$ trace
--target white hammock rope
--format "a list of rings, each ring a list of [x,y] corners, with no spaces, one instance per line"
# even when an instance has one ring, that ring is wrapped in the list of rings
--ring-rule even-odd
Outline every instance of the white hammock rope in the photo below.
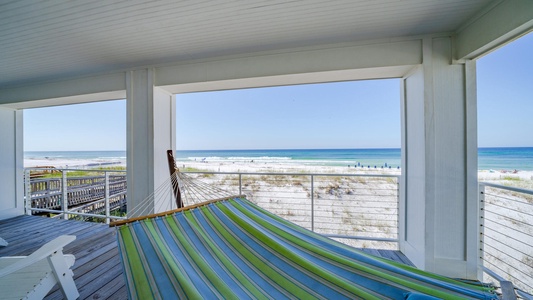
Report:
[[[154,208],[157,208],[161,210],[170,210],[176,208],[175,201],[173,200],[172,187],[172,177],[167,178],[161,185],[156,188],[153,193],[149,195],[134,207],[130,209],[129,208],[127,213],[128,217],[135,216],[140,216],[147,215],[153,213]]]
[[[220,188],[213,184],[206,183],[200,180],[193,178],[187,174],[179,172],[175,172],[179,186],[179,187],[182,192],[182,197],[185,206],[196,204],[210,200],[229,197],[235,194]]]
[[[128,209],[128,218],[148,215],[153,213],[154,208],[160,211],[169,211],[177,208],[174,193],[174,188],[176,185],[180,188],[182,202],[184,207],[193,205],[215,199],[226,198],[236,196],[235,194],[209,183],[204,182],[187,174],[179,172],[175,172],[157,188],[154,192],[144,199],[132,209]]]

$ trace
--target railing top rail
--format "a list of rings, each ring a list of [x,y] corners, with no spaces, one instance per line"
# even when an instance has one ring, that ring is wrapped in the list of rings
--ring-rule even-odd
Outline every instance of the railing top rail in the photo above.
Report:
[[[400,178],[402,175],[386,174],[366,174],[360,173],[356,174],[344,173],[340,174],[336,173],[289,173],[285,172],[281,173],[277,172],[225,172],[203,171],[179,171],[183,173],[200,174],[210,174],[233,175],[237,175],[241,174],[246,175],[267,175],[272,176],[270,175],[293,176],[325,176],[323,177],[330,176],[343,176],[364,177],[385,177]]]
[[[47,212],[61,214],[71,214],[75,215],[88,217],[103,218],[108,218],[107,216],[102,215],[86,213],[82,213],[70,210],[65,211],[49,209],[45,209],[39,208],[40,209],[32,208],[28,208],[28,210],[44,212]],[[128,217],[114,216],[108,216],[112,219],[115,219],[126,220],[127,218]]]
[[[493,187],[507,190],[517,192],[526,194],[533,195],[533,190],[530,190],[516,187],[506,186],[503,185],[486,182],[479,182],[479,185]]]

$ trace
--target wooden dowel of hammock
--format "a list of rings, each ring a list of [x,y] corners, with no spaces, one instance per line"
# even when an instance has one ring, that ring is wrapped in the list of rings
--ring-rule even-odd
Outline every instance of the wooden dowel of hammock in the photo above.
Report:
[[[170,174],[171,178],[177,172],[179,172],[179,169],[176,164],[174,156],[172,150],[167,150],[167,156]],[[181,196],[181,192],[179,188],[177,180],[172,182],[174,196],[175,196],[177,208],[181,208],[184,207],[183,202]]]
[[[137,221],[143,220],[145,219],[158,217],[172,214],[183,211],[188,210],[207,205],[212,203],[238,198],[245,198],[245,195],[234,195],[236,196],[231,196],[207,201],[184,207],[172,210],[159,213],[152,214],[144,216],[136,217],[124,220],[115,221],[110,223],[109,226],[112,227],[119,226]]]

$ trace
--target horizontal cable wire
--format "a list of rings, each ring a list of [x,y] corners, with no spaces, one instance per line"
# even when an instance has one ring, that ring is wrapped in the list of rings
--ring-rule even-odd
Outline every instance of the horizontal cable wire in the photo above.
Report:
[[[507,206],[503,206],[496,202],[503,202],[501,201],[490,201],[485,198],[486,205],[493,206],[495,206],[503,208],[507,210],[513,211],[533,216],[533,214],[528,213],[527,211],[515,209]],[[533,205],[529,203],[525,202],[513,201],[520,205],[524,206],[524,205],[529,208],[529,207],[533,207]],[[500,197],[500,199],[504,199],[508,201],[512,201],[512,199],[508,199],[506,198]]]
[[[510,258],[520,263],[522,262],[522,261],[515,257],[504,253],[499,252],[505,256],[505,257]],[[485,254],[489,255],[489,256],[499,260],[502,260],[492,252],[490,251],[485,251]],[[527,276],[529,276],[530,275],[525,273],[525,272],[513,267],[513,269]],[[490,245],[486,244],[485,246],[493,249],[497,252],[498,252],[498,249]],[[512,267],[512,265],[506,262],[502,261],[502,262],[511,267]],[[528,257],[530,256],[526,255],[524,255]],[[527,268],[533,268],[531,267],[527,266],[529,267]]]
[[[485,235],[485,238],[488,238],[500,244],[505,247],[509,248],[524,255],[529,257],[531,255],[529,254],[528,254],[505,243],[495,238],[488,235]],[[527,246],[529,245],[523,242],[519,241],[522,244]],[[484,244],[487,245],[487,243]],[[517,241],[516,238],[515,240]]]
[[[484,260],[485,262],[489,264],[495,268],[499,270],[503,273],[508,275],[508,276],[530,288],[532,287],[525,282],[516,277],[512,274],[507,272],[497,265],[493,263],[489,262],[491,261]],[[502,263],[506,264],[506,263],[502,261]],[[513,270],[515,270],[514,268]]]
[[[514,231],[514,232],[521,233],[527,236],[529,236],[532,234],[521,231],[516,228],[512,227],[509,226],[499,222],[492,219],[488,218],[485,217],[485,222],[491,222],[499,225],[502,227],[510,229]],[[484,226],[494,231],[495,232],[503,234],[495,228],[486,225]],[[510,238],[512,238],[507,235],[504,235]],[[515,240],[519,241],[520,240],[515,239]],[[502,216],[501,214],[500,216]],[[504,215],[503,217],[505,217]]]

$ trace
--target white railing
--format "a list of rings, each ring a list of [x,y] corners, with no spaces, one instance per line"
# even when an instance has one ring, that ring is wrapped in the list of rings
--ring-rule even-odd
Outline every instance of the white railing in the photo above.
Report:
[[[511,281],[524,298],[532,299],[530,295],[524,293],[533,294],[533,191],[524,189],[482,182],[479,186],[481,210],[480,229],[480,244],[482,264],[485,274],[498,280]]]
[[[358,247],[371,247],[379,243],[381,248],[398,249],[399,191],[399,176],[382,174],[319,174],[297,173],[252,173],[230,172],[184,172],[188,175],[236,194],[245,194],[250,201],[271,212],[303,227],[324,235],[338,239]]]
[[[73,216],[84,220],[88,218],[103,219],[108,223],[113,220],[125,219],[125,217],[111,215],[112,211],[126,204],[126,171],[118,170],[104,170],[33,168],[26,168],[25,173],[25,214],[44,213],[54,214],[67,220]],[[85,176],[68,176],[73,172],[84,172]],[[55,177],[48,177],[55,173]]]

